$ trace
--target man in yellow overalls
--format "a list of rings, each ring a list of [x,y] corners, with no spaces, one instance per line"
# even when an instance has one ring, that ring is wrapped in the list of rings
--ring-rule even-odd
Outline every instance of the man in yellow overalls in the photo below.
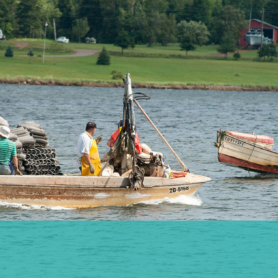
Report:
[[[81,134],[78,139],[77,145],[77,149],[79,158],[79,166],[81,166],[81,175],[84,176],[98,176],[102,169],[101,168],[101,164],[99,156],[97,144],[103,139],[99,136],[96,140],[92,137],[96,129],[96,124],[93,122],[88,122],[86,126],[86,131]]]

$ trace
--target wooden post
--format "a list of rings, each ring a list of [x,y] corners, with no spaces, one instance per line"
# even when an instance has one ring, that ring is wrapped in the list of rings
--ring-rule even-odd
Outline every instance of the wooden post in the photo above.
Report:
[[[142,113],[146,118],[155,130],[166,145],[178,161],[182,167],[184,171],[188,172],[189,170],[186,166],[181,160],[169,144],[157,128],[145,112],[136,100],[133,100],[134,102]]]
[[[54,33],[54,37],[56,43],[56,27],[55,20],[53,17],[53,21]]]

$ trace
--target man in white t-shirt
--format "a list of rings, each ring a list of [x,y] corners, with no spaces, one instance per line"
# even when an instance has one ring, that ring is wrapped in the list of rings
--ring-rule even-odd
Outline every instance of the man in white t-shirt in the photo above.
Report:
[[[90,157],[90,151],[92,147],[92,143],[93,137],[92,137],[96,129],[96,125],[95,122],[88,122],[86,126],[86,131],[81,134],[78,139],[77,144],[77,154],[79,159],[78,160],[78,164],[80,171],[82,171],[81,166],[81,161],[83,156],[85,160],[89,166],[91,175],[92,174],[96,173],[95,172],[94,166],[92,165]],[[100,135],[96,140],[97,145],[102,139]]]

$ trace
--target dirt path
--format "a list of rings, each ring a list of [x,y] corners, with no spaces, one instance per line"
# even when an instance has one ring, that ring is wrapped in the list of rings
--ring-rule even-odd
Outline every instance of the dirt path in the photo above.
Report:
[[[30,45],[28,43],[24,42],[17,41],[13,41],[7,40],[6,42],[14,44],[15,47],[19,47],[22,48],[27,47]]]
[[[94,55],[99,52],[101,51],[99,50],[90,50],[78,49],[74,49],[74,50],[76,53],[69,55],[45,55],[45,57],[76,57],[89,56]]]

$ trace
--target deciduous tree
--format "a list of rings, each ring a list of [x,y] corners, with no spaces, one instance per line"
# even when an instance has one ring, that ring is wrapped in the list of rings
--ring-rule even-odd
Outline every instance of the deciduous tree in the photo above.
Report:
[[[264,58],[264,61],[266,57],[271,57],[272,60],[274,58],[272,57],[277,57],[277,50],[276,46],[272,43],[273,44],[263,44],[259,50],[258,52],[258,56],[261,58]]]
[[[171,42],[173,43],[177,41],[176,32],[176,25],[177,27],[175,16],[174,14],[171,14],[167,17],[166,13],[161,16],[161,29],[159,37],[159,39],[161,42],[163,46],[167,46],[168,43]]]
[[[84,19],[77,19],[75,22],[75,24],[72,29],[73,34],[79,38],[79,43],[81,42],[81,38],[86,36],[90,28],[89,27],[87,18],[82,18]]]
[[[201,45],[205,44],[208,40],[208,36],[211,34],[208,31],[206,25],[201,22],[196,22],[192,21],[188,22],[184,21],[182,21],[177,25],[178,31],[178,36],[181,42],[182,38],[186,35],[189,35],[191,38],[192,43],[196,44],[201,46]]]
[[[196,48],[192,42],[191,36],[189,34],[185,34],[181,40],[180,47],[181,45],[181,50],[185,50],[186,52],[186,58],[188,54],[188,51],[194,51]]]
[[[130,45],[130,39],[127,32],[125,30],[121,30],[118,35],[115,42],[115,45],[121,47],[122,49],[122,56],[123,54],[123,50],[128,48]]]
[[[248,27],[248,24],[245,18],[245,16],[244,12],[230,5],[227,5],[217,10],[211,27],[211,35],[213,42],[217,44],[222,40],[223,40],[224,36],[228,31],[234,40],[239,40],[240,36],[240,32],[244,29]]]
[[[226,55],[226,60],[227,58],[228,52],[234,52],[236,48],[236,44],[235,40],[232,35],[232,32],[226,32],[228,33],[224,34],[223,38],[217,50],[218,50],[218,52]]]

